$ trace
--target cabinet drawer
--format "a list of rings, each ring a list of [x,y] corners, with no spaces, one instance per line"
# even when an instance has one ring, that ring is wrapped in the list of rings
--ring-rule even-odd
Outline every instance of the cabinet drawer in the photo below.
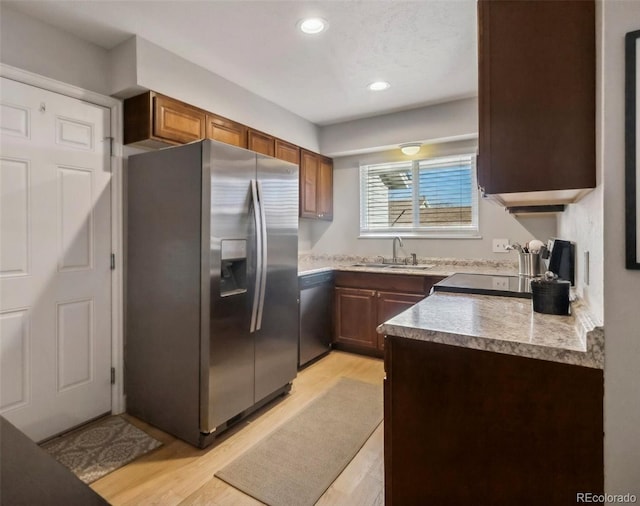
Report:
[[[335,280],[336,286],[359,288],[396,292],[423,294],[427,294],[434,283],[444,278],[435,276],[408,275],[389,273],[377,273],[355,272],[340,271],[336,273]]]

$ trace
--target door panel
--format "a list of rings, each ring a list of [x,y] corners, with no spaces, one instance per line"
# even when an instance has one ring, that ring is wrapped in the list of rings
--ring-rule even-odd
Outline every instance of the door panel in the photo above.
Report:
[[[204,138],[206,133],[206,120],[204,111],[198,109],[189,105],[161,95],[157,95],[153,97],[154,110],[153,115],[153,134],[158,137],[179,143],[188,143]]]
[[[29,178],[30,169],[28,160],[12,159],[3,157],[0,163],[0,185],[3,197],[0,203],[0,213],[2,235],[0,245],[0,277],[10,276],[25,275],[29,274],[29,203],[30,197]]]
[[[317,156],[313,153],[301,150],[300,175],[300,194],[299,198],[300,206],[300,216],[307,218],[317,218],[318,211],[317,204],[317,191],[319,162]]]
[[[0,410],[14,409],[29,403],[30,385],[30,363],[29,356],[31,351],[29,325],[29,316],[27,310],[5,311],[0,316],[0,365]]]
[[[244,148],[247,148],[247,127],[243,125],[221,117],[208,113],[206,117],[207,121],[207,129],[206,136],[211,139]]]
[[[42,440],[111,410],[111,273],[110,269],[111,233],[110,159],[105,139],[110,133],[110,114],[108,109],[2,78],[2,93],[0,201],[1,220],[0,295],[0,317],[3,332],[0,341],[2,379],[0,413],[35,440]]]
[[[275,139],[269,135],[249,128],[247,135],[247,148],[255,152],[270,156],[274,156],[275,144]]]
[[[208,390],[208,404],[202,407],[208,411],[208,419],[202,429],[210,430],[253,405],[254,401],[254,334],[250,332],[251,309],[254,297],[255,277],[255,229],[253,222],[250,181],[256,177],[255,153],[215,142],[205,142],[203,160],[210,160],[210,195],[209,210],[203,211],[210,213],[209,287],[210,307],[209,353]],[[246,249],[246,259],[241,261],[242,252],[233,255],[222,268],[222,249],[223,241],[235,241],[244,242]],[[242,285],[241,277],[244,273],[246,291],[229,291],[227,296],[222,296],[233,275],[238,285]]]
[[[256,332],[255,355],[255,400],[259,401],[279,388],[292,381],[297,372],[298,334],[299,330],[297,258],[298,254],[298,166],[278,160],[258,155],[258,176],[262,189],[262,203],[265,209],[267,232],[267,275],[261,329]]]
[[[329,159],[321,158],[318,165],[317,196],[317,204],[318,218],[330,221],[333,219],[333,162]]]

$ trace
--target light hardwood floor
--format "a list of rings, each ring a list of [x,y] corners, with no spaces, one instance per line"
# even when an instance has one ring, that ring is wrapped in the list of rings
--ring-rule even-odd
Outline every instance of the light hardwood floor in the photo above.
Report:
[[[335,351],[297,374],[290,394],[275,401],[227,432],[209,448],[200,450],[133,417],[127,417],[131,422],[162,442],[162,447],[93,483],[91,487],[114,505],[184,505],[197,506],[212,505],[229,506],[258,505],[263,504],[214,477],[215,473],[327,390],[342,376],[372,383],[381,383],[384,377],[383,360]],[[383,483],[383,432],[381,423],[349,465],[319,500],[318,505],[378,506],[384,504]]]

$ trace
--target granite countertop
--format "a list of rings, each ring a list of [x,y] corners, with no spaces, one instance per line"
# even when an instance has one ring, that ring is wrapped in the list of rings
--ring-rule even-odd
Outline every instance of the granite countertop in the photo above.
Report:
[[[305,275],[328,271],[344,271],[419,275],[448,276],[458,272],[501,275],[512,275],[517,274],[517,261],[511,256],[503,261],[445,258],[418,258],[419,265],[428,265],[433,266],[428,268],[414,268],[410,265],[392,268],[388,267],[354,266],[354,264],[368,262],[380,262],[380,257],[367,257],[352,255],[319,255],[303,254],[299,256],[298,269],[299,275]]]
[[[548,315],[533,312],[531,300],[505,297],[436,292],[411,308],[381,325],[377,329],[379,333],[413,339],[550,361],[601,369],[604,364],[604,331],[592,319],[585,304],[580,299],[571,303],[571,316]]]

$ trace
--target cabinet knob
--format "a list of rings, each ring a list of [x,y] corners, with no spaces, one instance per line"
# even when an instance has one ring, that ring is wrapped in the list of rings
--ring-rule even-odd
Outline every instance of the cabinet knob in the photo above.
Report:
[[[321,213],[317,215],[320,219],[321,218],[324,217],[324,213]]]

